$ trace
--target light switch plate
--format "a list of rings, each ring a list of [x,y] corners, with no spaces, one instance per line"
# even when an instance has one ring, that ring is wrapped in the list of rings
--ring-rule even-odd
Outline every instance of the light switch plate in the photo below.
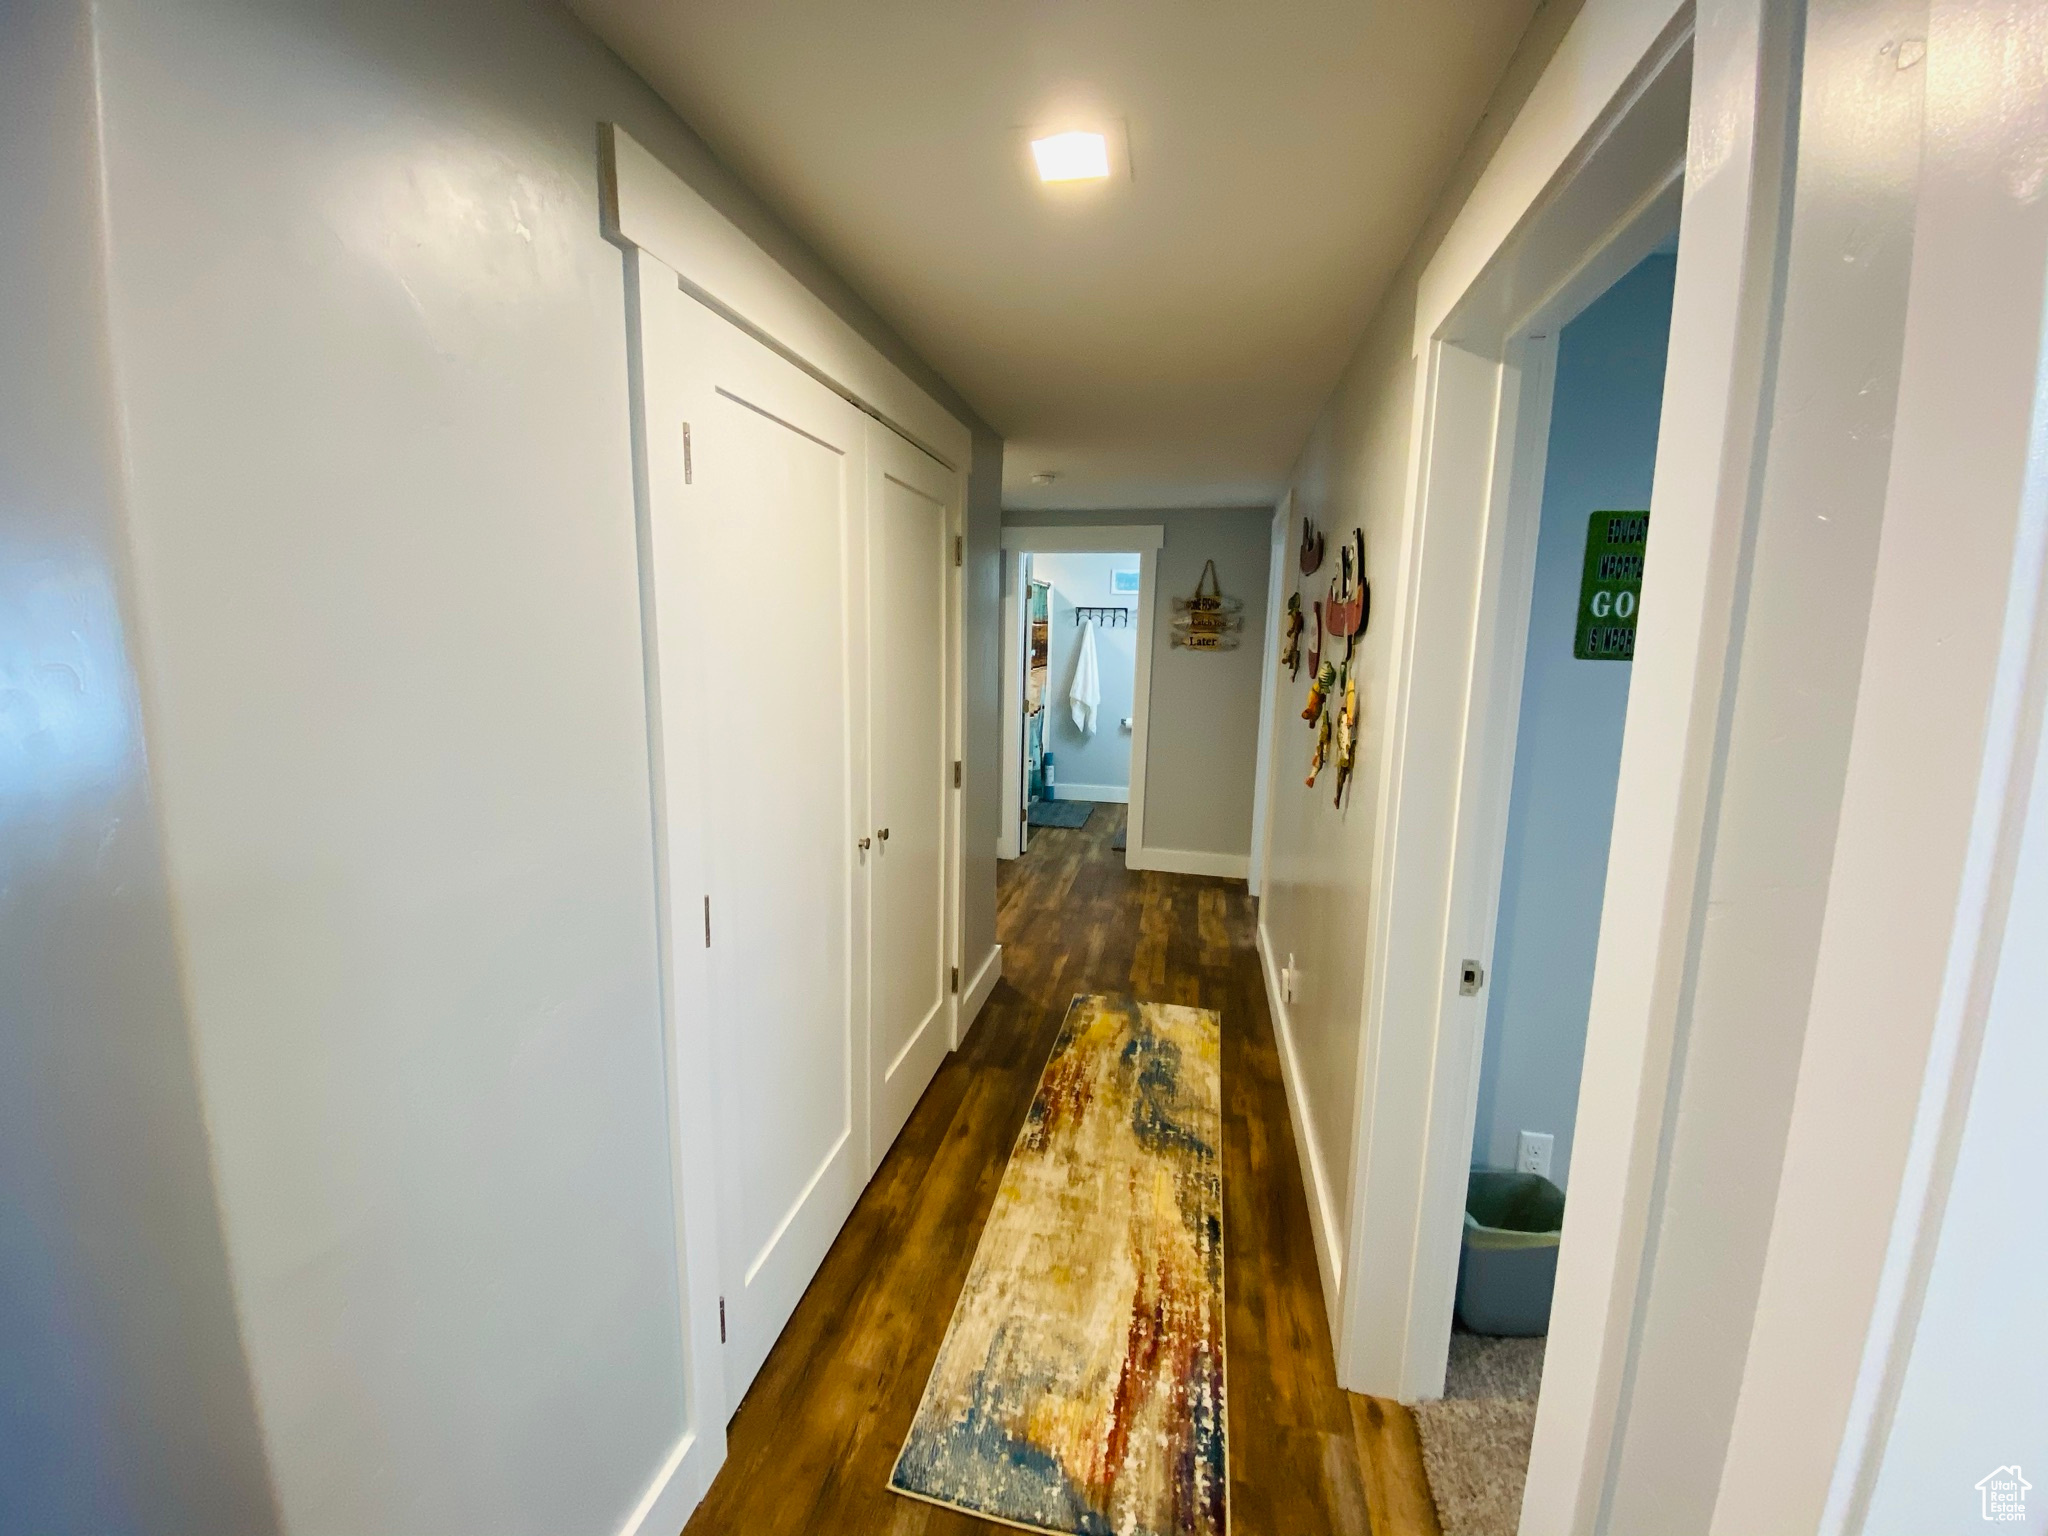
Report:
[[[1522,1131],[1517,1140],[1516,1171],[1548,1177],[1551,1172],[1555,1138],[1553,1134]]]

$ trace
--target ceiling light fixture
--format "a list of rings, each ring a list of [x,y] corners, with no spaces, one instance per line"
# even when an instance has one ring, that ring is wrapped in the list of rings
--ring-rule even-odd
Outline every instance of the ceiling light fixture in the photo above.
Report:
[[[1103,133],[1076,129],[1032,140],[1030,146],[1040,180],[1049,183],[1107,179],[1110,174],[1110,159],[1107,138]]]

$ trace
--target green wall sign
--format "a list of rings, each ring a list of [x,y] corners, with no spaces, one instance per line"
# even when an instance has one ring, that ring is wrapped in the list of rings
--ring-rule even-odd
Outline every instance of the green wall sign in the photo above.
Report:
[[[1573,656],[1579,659],[1632,661],[1634,649],[1647,530],[1648,511],[1596,511],[1589,520]]]

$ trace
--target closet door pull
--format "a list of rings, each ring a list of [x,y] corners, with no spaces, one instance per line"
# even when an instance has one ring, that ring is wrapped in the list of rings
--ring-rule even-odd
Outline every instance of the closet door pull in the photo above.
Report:
[[[879,840],[885,844],[888,839],[890,834],[889,829],[885,827],[879,830],[877,836]]]
[[[871,838],[864,837],[859,840],[858,845],[859,850],[863,853],[867,852],[871,846]]]

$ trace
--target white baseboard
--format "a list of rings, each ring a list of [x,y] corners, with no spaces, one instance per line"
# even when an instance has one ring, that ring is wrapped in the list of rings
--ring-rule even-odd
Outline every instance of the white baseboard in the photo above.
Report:
[[[998,944],[993,946],[978,970],[964,988],[959,1011],[959,1035],[962,1040],[979,1015],[1000,979],[1002,972],[1002,946]]]
[[[1256,927],[1256,942],[1280,1059],[1284,1086],[1299,1162],[1302,1167],[1315,1249],[1333,1338],[1340,1336],[1342,1259],[1344,1250],[1335,1208],[1293,1042],[1289,1009],[1284,997],[1266,926],[1262,920]]]
[[[1248,876],[1249,860],[1248,854],[1230,854],[1133,846],[1128,850],[1127,868],[1226,878],[1243,879]]]
[[[694,1429],[686,1430],[662,1464],[636,1508],[623,1521],[616,1536],[673,1536],[682,1529],[710,1486],[724,1452],[723,1434],[714,1437],[715,1445],[699,1437]]]
[[[1058,800],[1127,803],[1129,799],[1129,785],[1073,783],[1058,783],[1054,789],[1054,798]]]

